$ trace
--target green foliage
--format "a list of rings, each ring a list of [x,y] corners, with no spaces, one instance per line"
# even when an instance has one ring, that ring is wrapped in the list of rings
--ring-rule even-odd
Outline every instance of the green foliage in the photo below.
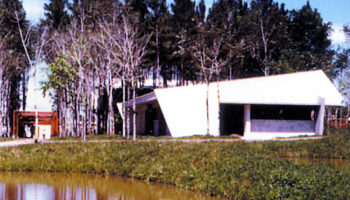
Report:
[[[330,27],[330,23],[324,23],[320,15],[317,10],[312,9],[308,3],[299,10],[295,10],[289,11],[284,8],[284,5],[272,0],[258,0],[250,1],[250,6],[245,2],[241,0],[220,0],[215,2],[209,12],[208,21],[213,22],[218,29],[223,31],[221,37],[225,38],[226,46],[242,43],[244,47],[237,52],[241,54],[232,61],[236,62],[230,70],[236,77],[286,73],[294,71],[302,71],[320,68],[324,70],[328,75],[332,75],[333,69],[332,60],[333,52],[330,48],[330,41],[328,38]],[[228,74],[227,70],[223,75]],[[236,67],[242,65],[242,68]]]
[[[176,32],[182,29],[187,30],[193,28],[194,24],[195,6],[195,2],[194,2],[190,0],[175,0],[174,3],[171,4],[171,9],[173,13],[173,20]]]
[[[333,169],[322,165],[304,164],[294,164],[288,161],[274,159],[283,154],[291,156],[301,156],[339,158],[348,158],[350,143],[348,131],[343,131],[347,133],[338,133],[320,140],[291,142],[228,143],[224,142],[192,143],[181,143],[177,142],[161,143],[154,142],[130,143],[126,142],[120,143],[79,143],[32,145],[0,149],[0,170],[13,171],[71,172],[97,173],[136,178],[148,181],[171,185],[196,191],[201,191],[213,196],[217,195],[233,199],[350,199],[350,172]]]
[[[144,24],[148,33],[152,33],[147,49],[145,61],[144,65],[151,69],[153,66],[154,75],[159,61],[159,66],[160,74],[165,79],[171,79],[168,76],[170,69],[169,63],[171,62],[172,44],[173,35],[171,24],[171,16],[168,10],[165,0],[147,0],[146,2],[148,7],[150,11],[146,13],[145,20]]]
[[[49,64],[47,69],[48,73],[48,81],[42,83],[44,94],[50,88],[58,90],[62,90],[73,87],[73,82],[74,84],[76,80],[78,76],[77,77],[77,72],[75,68],[71,67],[69,63],[68,58],[67,58],[63,56],[56,58],[55,63]]]
[[[44,4],[45,16],[45,20],[42,20],[41,23],[43,25],[48,26],[53,30],[62,30],[70,23],[69,20],[69,16],[66,10],[67,6],[67,0],[50,0],[50,2]]]
[[[28,31],[29,23],[26,19],[26,14],[23,8],[21,0],[0,0],[0,39],[4,43],[1,57],[6,60],[5,63],[1,63],[0,70],[2,70],[2,85],[3,95],[7,97],[2,99],[1,104],[5,105],[6,108],[1,111],[5,116],[11,125],[12,127],[12,115],[14,110],[18,110],[21,106],[25,107],[26,103],[26,99],[25,92],[22,92],[23,96],[20,96],[20,90],[25,91],[26,89],[26,80],[28,77],[29,66],[21,40],[18,28],[18,24],[15,15],[17,12],[19,20],[19,24],[25,34]],[[32,43],[28,43],[28,50],[31,55],[33,53],[33,49]]]

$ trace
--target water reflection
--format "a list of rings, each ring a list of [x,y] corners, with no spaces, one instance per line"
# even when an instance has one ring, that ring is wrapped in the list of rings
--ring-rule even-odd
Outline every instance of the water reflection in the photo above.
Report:
[[[55,173],[4,173],[0,173],[0,199],[3,200],[83,200],[139,200],[137,199],[148,200],[165,199],[169,200],[174,199],[197,199],[202,200],[213,199],[209,197],[201,194],[162,185],[153,185],[138,181],[113,177],[103,177],[96,175],[73,174]]]

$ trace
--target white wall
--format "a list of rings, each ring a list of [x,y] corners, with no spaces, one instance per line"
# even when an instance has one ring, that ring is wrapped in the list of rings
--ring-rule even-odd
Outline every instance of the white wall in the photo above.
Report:
[[[196,86],[180,87],[172,88],[155,90],[159,105],[162,110],[164,117],[170,131],[172,137],[182,137],[196,135],[206,135],[206,121],[206,85],[198,85]]]
[[[251,131],[244,134],[244,139],[252,139],[256,140],[265,139],[270,139],[280,137],[285,137],[302,136],[306,135],[308,136],[315,135],[315,121],[307,120],[251,120]]]
[[[44,135],[45,135],[45,139],[50,139],[51,137],[51,125],[40,125],[38,126],[39,130],[39,140],[43,140],[44,139]]]
[[[251,132],[281,132],[279,133],[288,132],[296,132],[294,133],[303,132],[315,132],[315,122],[310,120],[251,120]]]
[[[339,93],[323,72],[319,71],[296,73],[291,74],[256,78],[252,78],[229,81],[225,81],[218,83],[211,83],[209,86],[209,109],[210,135],[219,136],[219,107],[220,103],[245,104],[265,104],[288,105],[320,105],[320,99],[325,98],[325,105],[341,105],[341,97]],[[170,88],[156,89],[154,92],[155,96],[153,100],[157,99],[172,137],[180,137],[196,135],[205,135],[207,132],[207,110],[206,103],[207,85],[203,84],[196,85]],[[306,134],[314,134],[315,130],[305,129],[311,124],[299,122],[295,124],[292,124],[296,122],[274,121],[269,121],[261,122],[255,121],[257,127],[266,127],[256,132],[263,133],[273,132],[275,138],[279,130],[289,130],[288,133],[283,132],[283,136],[289,137],[299,133]],[[299,131],[296,129],[303,129],[304,126],[305,131]],[[253,130],[247,137],[253,135]],[[150,100],[143,98],[145,102]],[[273,127],[276,131],[270,131]],[[218,96],[218,90],[220,95]],[[252,124],[254,130],[253,121]]]

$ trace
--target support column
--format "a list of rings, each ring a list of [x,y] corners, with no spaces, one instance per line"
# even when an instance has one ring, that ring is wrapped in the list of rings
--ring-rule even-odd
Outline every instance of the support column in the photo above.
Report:
[[[245,106],[244,104],[244,135],[245,137],[247,133],[248,135],[251,131],[251,121],[250,116],[251,110],[251,106],[250,104],[246,104]]]
[[[324,125],[325,106],[325,100],[326,99],[322,98],[320,100],[320,106],[319,113],[317,119],[315,130],[316,135],[323,135]]]

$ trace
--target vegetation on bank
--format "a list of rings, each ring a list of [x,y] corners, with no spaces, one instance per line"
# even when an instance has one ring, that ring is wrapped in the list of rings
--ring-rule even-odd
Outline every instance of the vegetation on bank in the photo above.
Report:
[[[137,140],[146,141],[160,141],[167,140],[165,141],[171,140],[175,140],[173,141],[180,140],[210,140],[235,139],[239,139],[239,137],[237,136],[229,136],[217,137],[209,135],[196,135],[194,136],[182,137],[176,138],[168,136],[158,136],[160,137],[152,136],[137,136]],[[85,137],[87,141],[101,141],[105,140],[116,141],[129,141],[125,138],[124,138],[120,135],[89,135]],[[49,140],[54,141],[82,141],[81,137],[53,137]],[[130,136],[129,140],[132,140],[132,136]]]
[[[4,148],[0,148],[0,170],[5,171],[67,172],[96,173],[136,178],[148,181],[171,185],[196,191],[204,192],[210,195],[217,195],[234,199],[271,199],[282,198],[305,199],[350,199],[350,170],[338,170],[320,165],[304,164],[300,165],[284,160],[276,159],[276,157],[335,158],[349,159],[350,136],[347,130],[319,140],[288,142],[261,142],[251,143],[237,142],[233,143],[219,142],[191,143],[173,142],[169,143],[145,142],[99,143],[75,143],[32,145]]]
[[[14,140],[12,137],[7,138],[5,137],[0,137],[0,142],[2,142]]]

